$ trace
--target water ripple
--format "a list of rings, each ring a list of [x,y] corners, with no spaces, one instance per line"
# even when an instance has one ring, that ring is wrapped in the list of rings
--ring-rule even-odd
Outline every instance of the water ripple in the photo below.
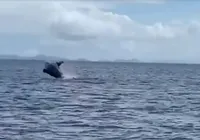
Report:
[[[38,139],[36,140],[44,139],[63,140],[70,139],[77,140],[81,139],[94,140],[111,140],[122,139],[131,140],[135,139],[162,140],[200,140],[200,123],[199,119],[200,101],[200,86],[199,88],[200,70],[198,65],[175,65],[153,64],[125,64],[115,63],[111,64],[103,63],[77,63],[69,64],[74,66],[79,77],[72,79],[55,79],[43,74],[41,70],[44,63],[33,61],[11,61],[4,63],[1,60],[0,77],[0,113],[0,139]]]

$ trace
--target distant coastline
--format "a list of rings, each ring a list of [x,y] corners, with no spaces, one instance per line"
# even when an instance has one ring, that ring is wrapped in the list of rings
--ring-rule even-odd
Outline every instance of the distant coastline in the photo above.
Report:
[[[32,60],[47,61],[55,61],[59,60],[68,61],[73,61],[88,62],[127,62],[138,63],[142,63],[139,60],[135,59],[126,60],[124,59],[117,59],[113,61],[111,60],[97,60],[97,61],[85,59],[83,58],[74,59],[70,59],[59,57],[54,56],[38,55],[31,57],[22,56],[16,55],[0,55],[0,59],[3,60]]]
[[[129,60],[124,59],[108,60],[90,60],[82,58],[74,59],[70,59],[59,57],[54,56],[38,55],[31,57],[22,56],[16,55],[0,55],[0,60],[25,60],[42,61],[54,61],[61,60],[67,62],[91,62],[108,63],[135,63],[152,64],[173,64],[178,65],[176,64],[185,65],[199,65],[199,63],[187,63],[183,61],[176,62],[174,61],[163,61],[151,62],[141,61],[137,59],[127,59]]]

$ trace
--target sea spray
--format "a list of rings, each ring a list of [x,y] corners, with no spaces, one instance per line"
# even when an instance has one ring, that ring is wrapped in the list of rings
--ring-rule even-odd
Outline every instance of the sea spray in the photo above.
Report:
[[[64,64],[60,66],[60,69],[63,74],[63,78],[66,79],[71,79],[79,77],[78,76],[73,68],[73,67],[68,64]]]

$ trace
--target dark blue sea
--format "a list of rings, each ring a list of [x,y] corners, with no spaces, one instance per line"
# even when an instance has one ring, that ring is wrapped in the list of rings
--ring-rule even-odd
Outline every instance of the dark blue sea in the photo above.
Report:
[[[64,79],[56,79],[45,74],[41,71],[44,67],[44,62],[40,61],[10,60],[0,60],[0,139],[5,140],[200,140],[200,65],[168,64],[111,63],[77,62],[65,62],[62,67],[65,77]]]

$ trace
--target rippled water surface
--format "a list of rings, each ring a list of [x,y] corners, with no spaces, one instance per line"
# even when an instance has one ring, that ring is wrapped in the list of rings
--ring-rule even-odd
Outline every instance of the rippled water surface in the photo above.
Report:
[[[55,79],[43,73],[44,62],[36,61],[22,61],[0,60],[0,139],[15,140],[45,140],[108,140],[165,140],[200,140],[200,65],[180,65],[158,64],[98,63],[93,63],[67,62],[62,66],[66,77],[65,79]]]

